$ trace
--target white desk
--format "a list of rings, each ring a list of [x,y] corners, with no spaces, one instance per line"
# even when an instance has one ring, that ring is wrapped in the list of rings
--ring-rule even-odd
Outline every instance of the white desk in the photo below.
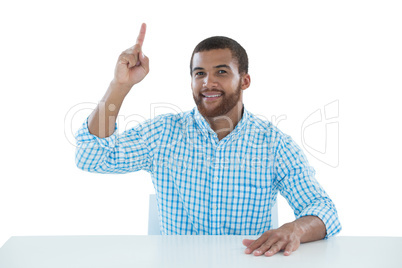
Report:
[[[0,250],[0,268],[38,268],[91,267],[102,268],[111,267],[116,268],[153,267],[176,268],[181,267],[192,268],[201,267],[205,268],[216,267],[222,268],[227,267],[300,267],[343,267],[365,267],[388,267],[402,267],[402,237],[335,237],[328,240],[302,244],[297,251],[287,257],[280,253],[271,257],[247,255],[241,242],[245,236],[36,236],[11,237]]]

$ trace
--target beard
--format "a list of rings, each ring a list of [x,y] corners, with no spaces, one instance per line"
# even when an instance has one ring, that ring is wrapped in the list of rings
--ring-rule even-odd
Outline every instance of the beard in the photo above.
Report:
[[[237,105],[241,96],[241,84],[239,80],[239,83],[235,91],[236,92],[234,92],[230,94],[226,94],[225,92],[218,90],[212,90],[217,92],[222,93],[221,100],[218,100],[222,103],[221,104],[215,108],[211,109],[209,109],[205,106],[203,94],[202,96],[201,91],[197,96],[193,94],[193,98],[201,115],[204,117],[209,118],[221,116],[225,115]]]

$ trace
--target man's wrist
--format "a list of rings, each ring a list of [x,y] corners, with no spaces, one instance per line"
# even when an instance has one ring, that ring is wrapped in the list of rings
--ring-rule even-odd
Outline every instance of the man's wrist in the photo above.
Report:
[[[110,83],[108,90],[108,93],[116,98],[119,98],[124,99],[134,85],[130,85],[119,83],[115,80],[113,79]]]
[[[293,233],[298,237],[301,239],[306,233],[306,229],[303,223],[297,220],[294,221],[289,223],[287,223],[292,225]]]
[[[304,216],[292,222],[295,224],[295,231],[297,235],[299,235],[301,242],[307,242],[319,240],[325,238],[326,233],[326,229],[325,225],[319,217],[315,216]]]

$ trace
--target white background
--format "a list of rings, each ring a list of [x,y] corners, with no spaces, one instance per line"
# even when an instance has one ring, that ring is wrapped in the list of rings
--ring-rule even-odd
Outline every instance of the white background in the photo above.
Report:
[[[143,172],[120,175],[106,175],[86,173],[76,168],[72,135],[104,94],[113,75],[114,65],[119,54],[135,42],[141,22],[147,22],[148,28],[143,50],[150,57],[151,71],[142,83],[135,87],[125,101],[121,113],[127,127],[152,116],[151,104],[168,103],[171,108],[155,109],[155,113],[185,111],[194,107],[190,86],[189,61],[194,46],[204,38],[214,35],[226,35],[236,40],[249,51],[251,86],[244,94],[245,105],[248,110],[275,122],[282,131],[290,135],[302,148],[317,172],[317,178],[336,204],[343,227],[341,235],[402,236],[400,214],[402,201],[401,188],[402,114],[400,92],[402,88],[402,9],[400,1],[213,1],[16,1],[0,4],[1,47],[0,52],[1,117],[0,222],[0,246],[12,235],[70,235],[147,234],[147,199],[153,188],[149,175]],[[325,120],[306,129],[303,124],[311,114],[327,106],[334,116],[327,127]],[[293,220],[294,216],[285,201],[280,199],[280,223]],[[323,152],[327,149],[325,154],[314,153],[310,148]]]

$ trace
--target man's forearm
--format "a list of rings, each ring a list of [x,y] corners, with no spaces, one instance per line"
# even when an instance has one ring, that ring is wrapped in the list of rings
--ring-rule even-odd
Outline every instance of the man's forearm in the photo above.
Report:
[[[296,225],[297,231],[300,235],[300,241],[301,243],[314,241],[319,240],[325,238],[326,234],[326,227],[324,223],[323,223],[321,219],[315,216],[305,216],[298,219],[293,222]]]
[[[97,106],[88,119],[88,128],[90,133],[99,137],[102,138],[108,137],[113,134],[115,129],[115,125],[120,108],[126,95],[127,90],[122,90],[119,85],[118,85],[112,81],[109,87],[104,96]]]

